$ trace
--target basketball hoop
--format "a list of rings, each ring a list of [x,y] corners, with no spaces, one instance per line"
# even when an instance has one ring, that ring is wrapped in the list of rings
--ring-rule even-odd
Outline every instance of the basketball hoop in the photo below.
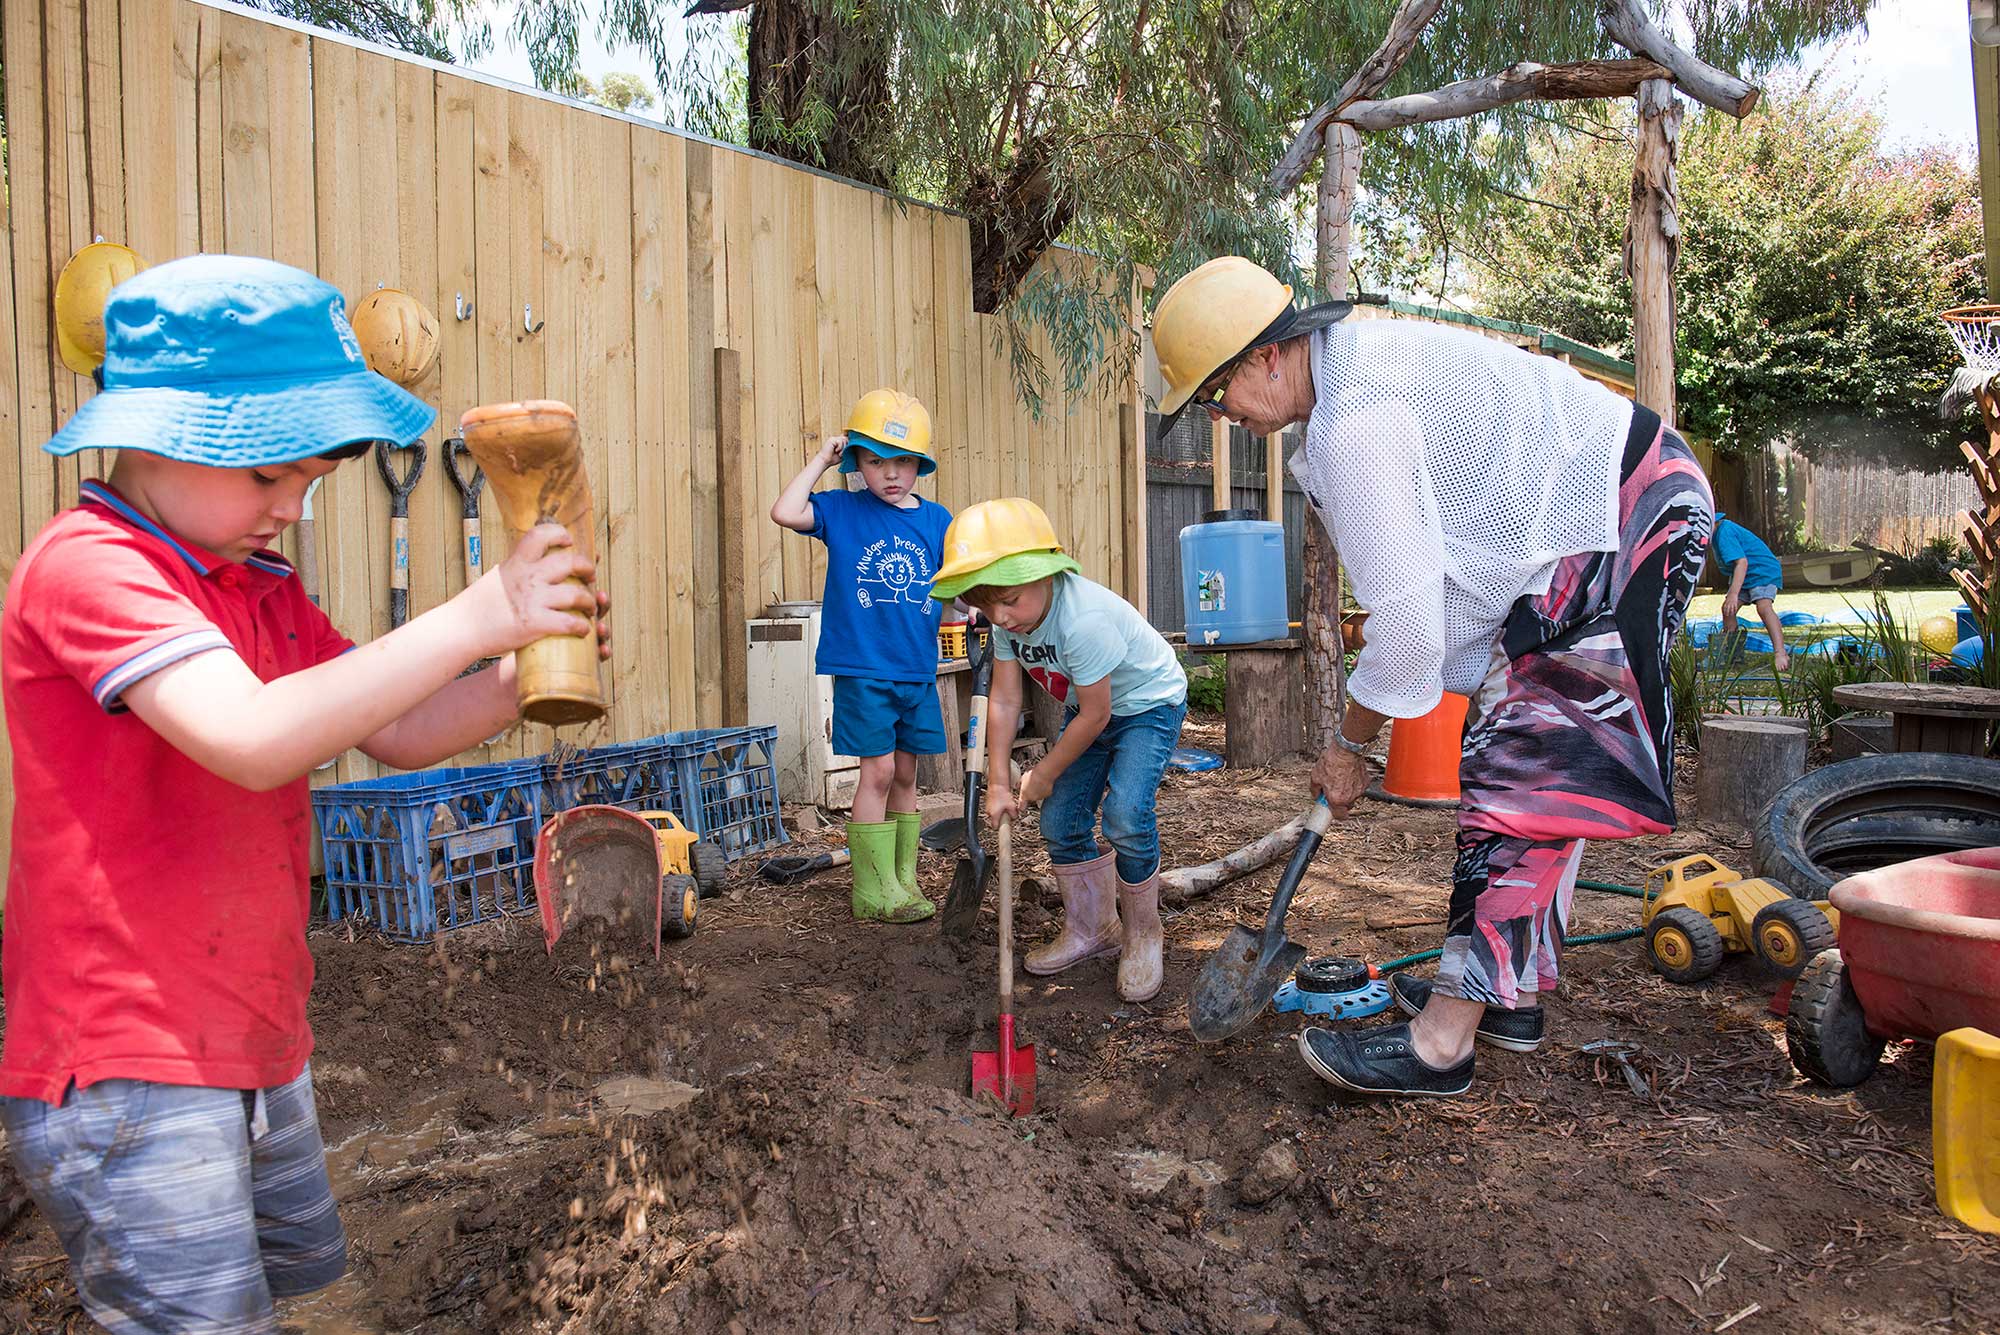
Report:
[[[1965,305],[1945,311],[1940,314],[1966,366],[1989,377],[2000,373],[2000,305]]]

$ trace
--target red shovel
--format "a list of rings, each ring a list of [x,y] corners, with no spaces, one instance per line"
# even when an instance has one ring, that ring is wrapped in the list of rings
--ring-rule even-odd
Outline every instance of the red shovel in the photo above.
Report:
[[[997,1052],[975,1051],[972,1055],[971,1080],[972,1093],[989,1092],[1015,1116],[1025,1116],[1034,1112],[1035,1052],[1033,1045],[1015,1046],[1013,1005],[1013,875],[1010,818],[1000,823],[998,857],[999,988]]]

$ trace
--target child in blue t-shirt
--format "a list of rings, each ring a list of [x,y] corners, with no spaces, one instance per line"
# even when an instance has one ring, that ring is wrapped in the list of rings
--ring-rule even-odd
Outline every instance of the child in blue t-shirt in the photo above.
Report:
[[[1150,1000],[1163,984],[1163,932],[1158,910],[1160,855],[1155,806],[1167,760],[1178,739],[1186,709],[1186,678],[1171,647],[1129,602],[1082,575],[1075,561],[1064,553],[1044,512],[1029,500],[1012,498],[973,505],[954,521],[945,539],[947,561],[931,591],[933,599],[965,598],[993,622],[994,665],[988,713],[988,817],[997,822],[1029,802],[1042,801],[1040,828],[1065,907],[1058,939],[1025,957],[1028,972],[1048,976],[1090,959],[1118,955],[1117,991],[1128,1003]],[[1052,748],[1012,792],[1009,763],[1024,691],[1023,674],[1034,679],[1066,708],[1064,728]],[[1095,838],[1100,808],[1106,853]]]
[[[916,481],[934,472],[930,415],[918,399],[898,391],[880,388],[863,396],[850,415],[845,434],[832,436],[786,487],[771,509],[772,521],[826,543],[828,560],[815,671],[833,677],[832,750],[860,758],[859,781],[847,830],[851,857],[853,914],[857,919],[909,924],[931,916],[935,907],[920,891],[916,875],[919,829],[915,785],[917,756],[943,754],[947,748],[936,684],[940,606],[929,597],[951,515],[947,508],[914,495]],[[826,470],[838,463],[842,473],[860,473],[866,490],[812,490]]]
[[[1773,669],[1781,673],[1788,669],[1788,656],[1780,620],[1773,601],[1782,587],[1781,566],[1770,548],[1755,534],[1718,510],[1711,548],[1719,567],[1730,573],[1730,583],[1722,605],[1721,616],[1725,632],[1735,628],[1739,609],[1744,600],[1752,603],[1761,619],[1773,645]]]

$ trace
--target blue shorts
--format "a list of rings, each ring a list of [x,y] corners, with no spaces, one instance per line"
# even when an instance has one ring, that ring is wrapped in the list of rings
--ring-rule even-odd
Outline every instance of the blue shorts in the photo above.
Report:
[[[16,1168],[68,1253],[74,1282],[88,1314],[114,1335],[143,1332],[277,1332],[273,1299],[308,1293],[336,1281],[346,1270],[346,1244],[327,1173],[308,1067],[296,1080],[260,1091],[170,1085],[116,1078],[69,1091],[59,1108],[34,1099],[0,1098],[0,1113]]]
[[[1742,594],[1742,601],[1754,604],[1760,601],[1773,600],[1780,591],[1780,586],[1773,584],[1766,584],[1747,587]]]
[[[936,682],[899,682],[836,675],[833,680],[832,748],[836,754],[866,758],[897,752],[920,756],[945,754],[947,746]]]

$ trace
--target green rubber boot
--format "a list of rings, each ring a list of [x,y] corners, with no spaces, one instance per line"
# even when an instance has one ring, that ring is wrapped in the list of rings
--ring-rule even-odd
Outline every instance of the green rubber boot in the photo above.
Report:
[[[896,872],[896,822],[885,821],[877,823],[848,823],[847,830],[853,880],[852,908],[855,919],[902,924],[920,921],[931,916],[936,908],[926,899],[903,887]]]
[[[921,831],[919,812],[888,811],[887,816],[896,825],[895,864],[898,881],[911,893],[921,896],[922,891],[917,874],[919,842]]]

